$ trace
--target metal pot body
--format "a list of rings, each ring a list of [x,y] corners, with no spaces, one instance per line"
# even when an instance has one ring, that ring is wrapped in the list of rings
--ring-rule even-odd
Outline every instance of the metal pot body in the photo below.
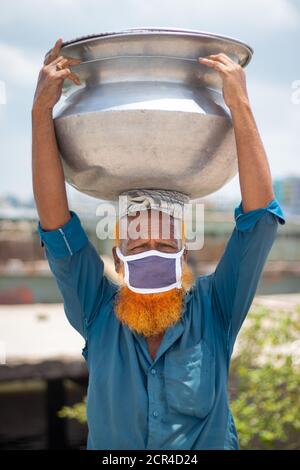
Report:
[[[173,189],[187,194],[193,199],[212,193],[229,181],[237,173],[237,162],[236,147],[230,114],[223,100],[220,75],[196,61],[198,57],[224,51],[234,60],[244,66],[250,61],[252,51],[247,45],[231,39],[194,31],[151,28],[145,28],[105,34],[65,43],[61,54],[80,58],[82,63],[71,68],[80,76],[82,85],[78,88],[66,79],[64,89],[65,101],[55,114],[55,128],[67,182],[82,192],[101,199],[116,200],[121,192],[135,188]]]

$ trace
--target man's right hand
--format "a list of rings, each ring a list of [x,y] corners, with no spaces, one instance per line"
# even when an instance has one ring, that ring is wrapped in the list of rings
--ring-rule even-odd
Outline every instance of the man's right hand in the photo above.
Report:
[[[60,52],[63,40],[60,37],[56,42],[53,48],[47,55],[45,59],[44,64],[39,74],[38,80],[33,102],[33,110],[39,110],[43,111],[48,110],[52,110],[54,106],[60,98],[62,91],[63,81],[67,78],[73,81],[77,86],[81,83],[77,75],[71,72],[69,66],[78,64],[82,61],[74,58],[61,56]]]

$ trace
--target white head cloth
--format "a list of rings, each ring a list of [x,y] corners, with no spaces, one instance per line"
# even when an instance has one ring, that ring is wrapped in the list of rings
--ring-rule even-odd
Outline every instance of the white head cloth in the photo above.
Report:
[[[184,204],[189,203],[189,196],[181,192],[168,190],[160,190],[134,189],[121,193],[120,196],[126,196],[127,200],[126,204],[119,204],[119,216],[121,217],[125,215],[135,215],[137,211],[141,211],[151,209],[159,210],[172,216],[175,218],[182,219],[184,215]]]

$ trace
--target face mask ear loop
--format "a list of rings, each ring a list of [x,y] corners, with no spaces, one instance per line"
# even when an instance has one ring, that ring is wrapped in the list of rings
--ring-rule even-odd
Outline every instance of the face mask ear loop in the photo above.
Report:
[[[124,256],[121,252],[118,246],[116,249],[116,252],[119,258],[123,263],[124,267],[124,279],[125,283],[129,286],[129,272],[128,263],[124,257]]]
[[[182,270],[181,261],[183,257],[183,253],[187,247],[185,242],[181,251],[182,251],[182,252],[180,256],[178,262],[179,260],[180,266],[179,265],[180,276],[180,287],[182,287]]]
[[[181,279],[182,275],[181,261],[184,250],[184,248],[182,248],[182,250],[177,254],[179,255],[176,259],[176,277],[177,287],[180,288],[182,287]]]

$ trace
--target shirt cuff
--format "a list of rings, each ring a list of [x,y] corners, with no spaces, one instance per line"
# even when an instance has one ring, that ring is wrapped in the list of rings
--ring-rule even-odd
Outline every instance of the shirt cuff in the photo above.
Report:
[[[41,246],[45,246],[51,255],[55,258],[61,258],[66,256],[70,256],[81,249],[87,242],[88,238],[85,231],[82,226],[79,218],[75,212],[70,211],[71,218],[65,225],[53,230],[43,230],[39,221],[38,226],[38,232],[41,242]]]
[[[281,225],[285,224],[285,217],[283,212],[276,198],[274,198],[266,207],[257,209],[244,213],[242,206],[242,200],[239,205],[239,206],[235,208],[234,215],[237,229],[241,231],[251,231],[257,222],[264,214],[268,212],[273,214]]]

